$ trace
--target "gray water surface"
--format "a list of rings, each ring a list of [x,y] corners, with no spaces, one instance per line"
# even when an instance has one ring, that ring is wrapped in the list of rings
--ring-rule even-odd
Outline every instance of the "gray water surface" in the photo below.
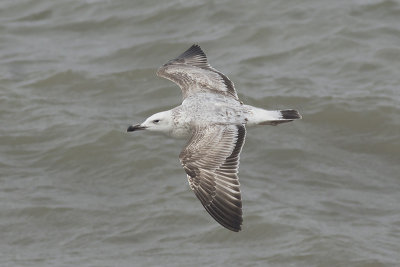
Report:
[[[385,0],[322,1],[316,0],[286,1],[198,1],[63,0],[2,0],[0,7],[0,266],[354,266],[400,266],[400,92],[400,2]],[[233,80],[241,100],[248,104],[270,109],[296,108],[303,114],[303,120],[279,126],[249,129],[241,158],[240,173],[244,218],[243,230],[237,234],[224,229],[209,216],[191,191],[177,157],[185,142],[145,133],[126,134],[127,125],[143,121],[150,114],[181,104],[181,91],[172,82],[156,77],[155,72],[159,66],[185,50],[193,43],[198,43],[205,50],[211,64]]]

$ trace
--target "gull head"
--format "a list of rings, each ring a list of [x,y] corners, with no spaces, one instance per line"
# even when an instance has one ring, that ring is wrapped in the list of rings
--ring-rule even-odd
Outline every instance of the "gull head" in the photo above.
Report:
[[[167,134],[171,132],[173,125],[172,112],[170,111],[163,111],[165,112],[161,112],[154,114],[145,120],[143,123],[129,126],[127,130],[127,132],[131,132],[141,130],[147,130],[157,132],[167,133]]]

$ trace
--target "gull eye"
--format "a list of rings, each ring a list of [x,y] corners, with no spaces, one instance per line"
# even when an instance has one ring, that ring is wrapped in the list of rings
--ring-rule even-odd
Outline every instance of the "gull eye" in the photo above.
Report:
[[[153,123],[157,124],[160,120],[156,119],[157,120],[153,120]]]

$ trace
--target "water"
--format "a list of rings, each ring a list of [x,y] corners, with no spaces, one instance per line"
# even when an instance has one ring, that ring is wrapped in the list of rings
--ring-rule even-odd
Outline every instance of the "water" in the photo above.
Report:
[[[36,0],[3,0],[0,6],[0,266],[361,266],[398,266],[400,261],[400,119],[400,74],[400,2],[384,0],[324,1],[168,1]],[[181,98],[180,91],[173,83],[155,76],[156,68],[186,49],[193,43],[201,44],[213,65],[234,81],[240,97],[245,103],[270,109],[296,108],[303,114],[303,120],[279,126],[249,129],[241,160],[240,177],[244,209],[243,231],[235,234],[220,227],[204,210],[189,188],[178,158],[184,142],[144,133],[126,134],[128,124],[142,121],[150,114],[179,105]]]

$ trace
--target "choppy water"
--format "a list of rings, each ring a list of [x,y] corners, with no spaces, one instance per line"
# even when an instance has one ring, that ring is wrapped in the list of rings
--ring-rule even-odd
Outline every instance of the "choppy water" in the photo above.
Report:
[[[288,1],[175,1],[37,0],[2,0],[0,7],[0,266],[327,266],[400,266],[400,92],[400,2],[385,0],[322,1],[316,0]],[[155,77],[155,71],[160,65],[188,48],[193,43],[199,43],[207,54],[212,65],[226,74],[235,82],[240,98],[246,103],[266,108],[296,108],[303,114],[303,120],[280,126],[249,129],[241,160],[240,179],[242,187],[244,211],[244,230],[238,234],[223,229],[204,210],[189,188],[177,157],[184,142],[144,133],[126,134],[126,127],[156,112],[178,105],[181,98],[180,91],[172,82]]]

